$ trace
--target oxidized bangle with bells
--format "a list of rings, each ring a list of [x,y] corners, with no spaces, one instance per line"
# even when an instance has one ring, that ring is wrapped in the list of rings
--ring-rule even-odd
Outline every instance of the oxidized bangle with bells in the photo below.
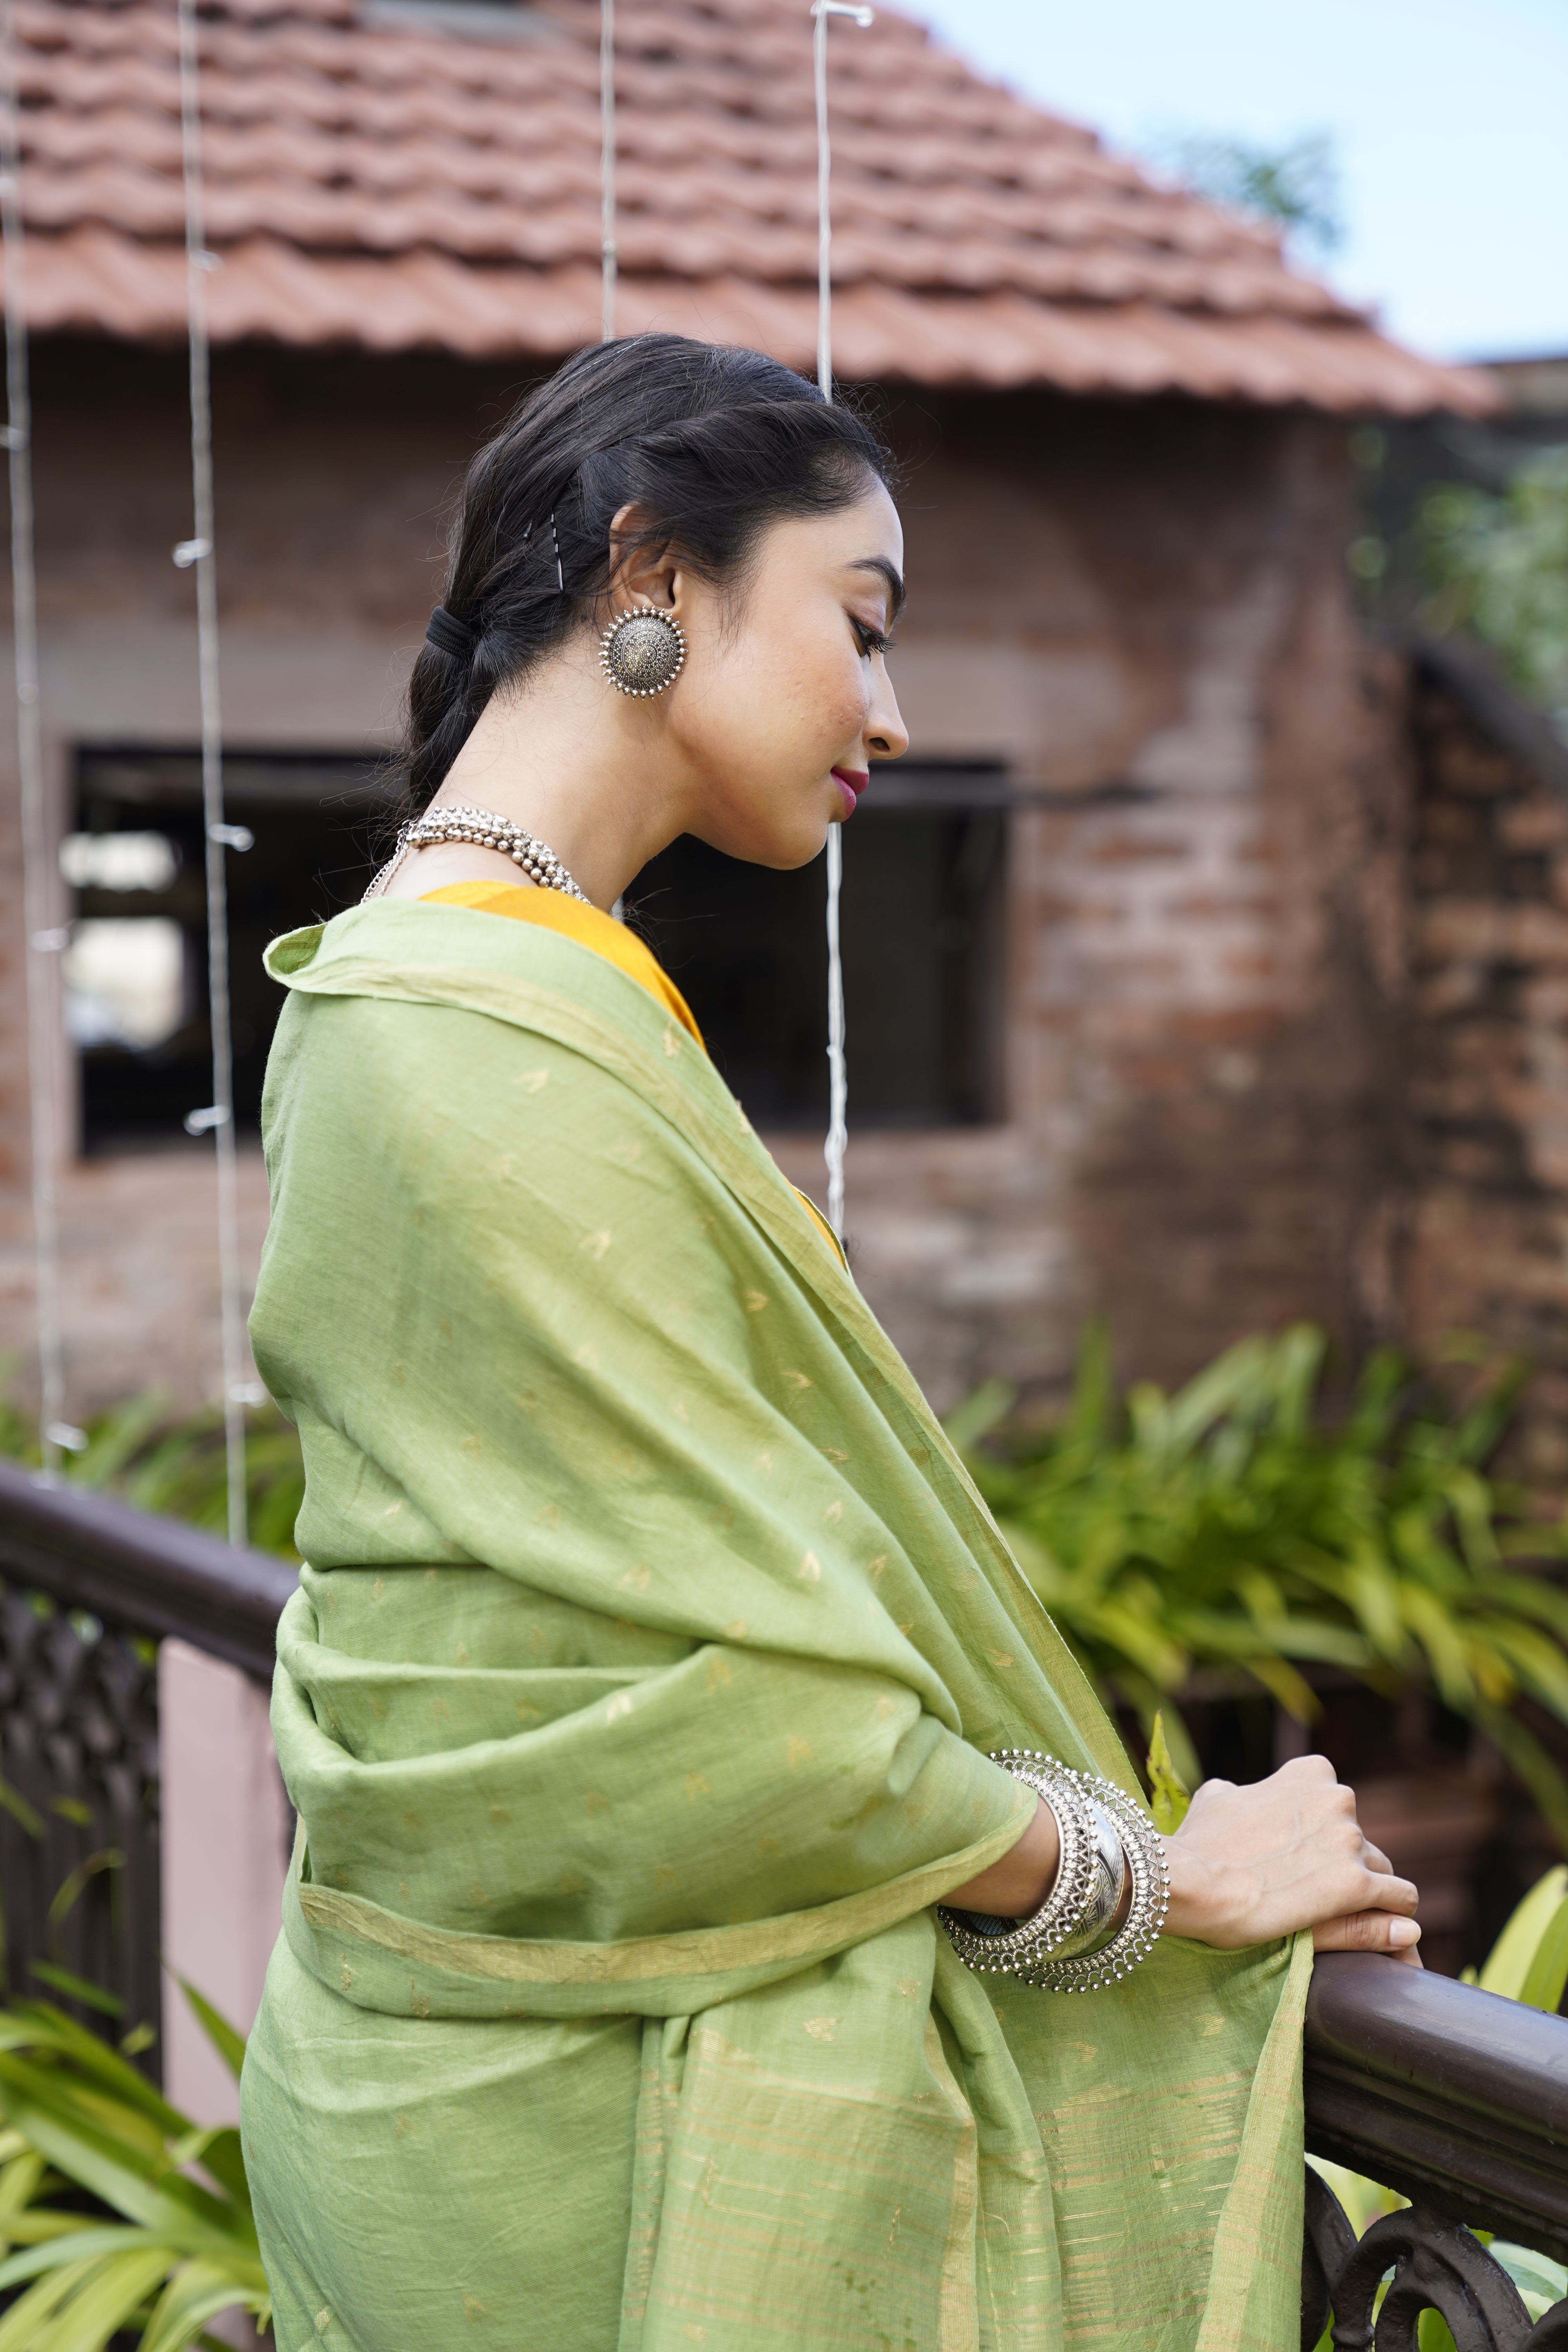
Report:
[[[1012,1920],[939,1906],[940,1916],[960,1958],[975,1972],[1009,1974],[1030,1985],[1056,1991],[1082,1991],[1108,1986],[1130,1972],[1150,1952],[1163,1927],[1169,1899],[1169,1876],[1163,1841],[1134,1802],[1110,1781],[1083,1774],[1039,1751],[1010,1749],[993,1752],[992,1759],[1036,1791],[1047,1802],[1058,1827],[1060,1857],[1055,1880],[1043,1904],[1028,1917]]]

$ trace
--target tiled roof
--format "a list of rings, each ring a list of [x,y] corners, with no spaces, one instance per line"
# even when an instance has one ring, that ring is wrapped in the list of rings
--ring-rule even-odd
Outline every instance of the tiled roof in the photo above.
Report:
[[[1480,378],[1418,360],[1282,258],[1271,236],[1107,156],[1093,135],[981,80],[908,19],[881,7],[870,31],[833,26],[835,355],[845,376],[1132,394],[1162,393],[1401,413],[1493,404]],[[595,337],[600,324],[597,0],[204,0],[200,30],[214,336],[553,358]],[[621,331],[658,325],[759,346],[804,367],[815,352],[816,192],[809,18],[804,0],[619,0],[616,70]],[[174,0],[17,0],[29,316],[36,331],[96,331],[143,341],[183,334],[185,294]]]

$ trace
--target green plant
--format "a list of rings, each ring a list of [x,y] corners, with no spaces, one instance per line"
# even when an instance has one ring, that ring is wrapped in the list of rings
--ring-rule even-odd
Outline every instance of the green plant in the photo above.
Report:
[[[1500,652],[1515,684],[1550,709],[1559,730],[1568,736],[1568,446],[1540,449],[1517,465],[1500,496],[1461,483],[1440,486],[1426,496],[1420,515],[1420,554],[1431,593],[1421,611],[1423,623],[1440,634],[1468,628]]]
[[[1192,1792],[1172,1760],[1162,1713],[1155,1712],[1145,1770],[1151,1791],[1151,1809],[1156,1827],[1165,1836],[1173,1835],[1181,1828],[1192,1802]]]
[[[1465,1969],[1464,1981],[1479,1983],[1481,1989],[1554,2014],[1559,2011],[1568,1979],[1568,1867],[1558,1864],[1546,1872],[1516,1907],[1479,1970]]]
[[[73,1485],[119,1494],[140,1507],[180,1517],[219,1534],[226,1533],[227,1513],[224,1424],[216,1407],[176,1415],[164,1394],[148,1391],[121,1402],[87,1421],[82,1448],[63,1457],[62,1475]],[[298,1559],[291,1534],[303,1498],[304,1475],[298,1433],[271,1404],[246,1411],[249,1541],[289,1559]],[[13,1402],[0,1399],[0,1456],[35,1465],[39,1459],[37,1433]]]
[[[48,2002],[24,2000],[0,2010],[0,2292],[16,2296],[0,2317],[0,2352],[101,2352],[122,2329],[137,2329],[141,2352],[180,2352],[192,2343],[223,2351],[204,2330],[218,2312],[241,2305],[266,2326],[270,2310],[237,2130],[201,2130],[154,2091],[127,2058]],[[243,2041],[187,1986],[186,1994],[216,2045],[237,2076]]]
[[[1487,1472],[1523,1376],[1517,1366],[1470,1381],[1465,1400],[1386,1350],[1368,1361],[1343,1418],[1325,1425],[1320,1408],[1324,1335],[1303,1326],[1238,1344],[1173,1395],[1142,1382],[1118,1395],[1103,1330],[1087,1332],[1072,1405],[1060,1424],[1043,1433],[1007,1424],[1013,1393],[997,1382],[978,1391],[949,1423],[1026,1573],[1105,1699],[1128,1705],[1150,1734],[1159,1709],[1179,1775],[1194,1784],[1200,1769],[1178,1697],[1195,1667],[1222,1668],[1307,1722],[1319,1709],[1303,1668],[1346,1668],[1385,1695],[1426,1687],[1496,1743],[1568,1845],[1568,1780],[1515,1709],[1521,1694],[1568,1724],[1568,1597],[1538,1566],[1564,1557],[1564,1527],[1532,1523],[1522,1496]],[[1464,1349],[1454,1348],[1447,1372],[1463,1369]]]
[[[1340,177],[1331,134],[1318,131],[1282,146],[1261,145],[1238,138],[1204,134],[1180,136],[1156,150],[1155,160],[1166,163],[1187,185],[1214,201],[1270,223],[1302,247],[1326,255],[1343,240]]]

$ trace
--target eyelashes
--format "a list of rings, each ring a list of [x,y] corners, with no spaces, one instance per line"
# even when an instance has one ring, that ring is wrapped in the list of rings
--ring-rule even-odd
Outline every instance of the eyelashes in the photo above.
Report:
[[[851,625],[858,642],[860,653],[864,657],[875,654],[886,654],[895,642],[889,635],[879,632],[851,616]]]

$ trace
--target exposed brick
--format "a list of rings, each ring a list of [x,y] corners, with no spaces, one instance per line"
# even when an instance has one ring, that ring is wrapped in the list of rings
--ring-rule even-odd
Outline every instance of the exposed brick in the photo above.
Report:
[[[1568,807],[1552,799],[1510,801],[1498,812],[1496,820],[1498,838],[1507,847],[1523,850],[1552,849],[1568,843]]]
[[[941,1404],[993,1371],[1047,1399],[1065,1385],[1084,1315],[1108,1315],[1126,1369],[1173,1381],[1241,1334],[1310,1316],[1350,1349],[1401,1328],[1405,1231],[1451,1152],[1470,1152],[1478,1197],[1543,1198],[1521,1135],[1545,1082],[1531,1051],[1510,1053],[1511,1099],[1487,1093],[1468,1052],[1411,1008],[1406,961],[1448,1024],[1522,1020],[1499,954],[1520,963],[1519,992],[1568,974],[1568,917],[1505,898],[1535,836],[1488,831],[1525,797],[1490,755],[1423,705],[1421,741],[1447,781],[1426,791],[1438,894],[1471,943],[1410,942],[1412,778],[1405,665],[1360,643],[1346,593],[1347,478],[1343,425],[1296,412],[934,392],[893,407],[919,486],[907,519],[915,599],[894,668],[920,754],[1004,757],[1020,778],[1086,788],[1079,804],[1020,814],[1011,831],[1006,1119],[994,1129],[892,1136],[851,1127],[848,1222],[867,1295]],[[512,392],[512,371],[249,348],[217,357],[226,719],[235,742],[356,750],[384,736],[437,582],[439,505],[466,449]],[[39,539],[51,759],[62,777],[78,740],[195,740],[190,583],[167,560],[189,507],[180,357],[41,343],[37,354]],[[151,1381],[206,1393],[216,1360],[209,1197],[203,1164],[182,1154],[71,1171],[67,1187],[75,1409]],[[0,1179],[0,1345],[28,1346],[26,1196]],[[16,973],[0,992],[0,1152],[26,1166]],[[1439,1106],[1469,1086],[1490,1122],[1481,1138],[1446,1137],[1436,1112],[1413,1139],[1405,1083],[1417,1076]],[[1109,680],[1076,712],[1039,685],[1046,661]],[[16,882],[10,777],[0,793],[0,930]],[[821,1191],[820,1139],[785,1137],[777,1150],[792,1175]],[[248,1248],[259,1240],[258,1168],[247,1158]],[[1496,862],[1478,911],[1464,912],[1480,852]],[[1150,798],[1095,798],[1091,786],[1131,777]]]

